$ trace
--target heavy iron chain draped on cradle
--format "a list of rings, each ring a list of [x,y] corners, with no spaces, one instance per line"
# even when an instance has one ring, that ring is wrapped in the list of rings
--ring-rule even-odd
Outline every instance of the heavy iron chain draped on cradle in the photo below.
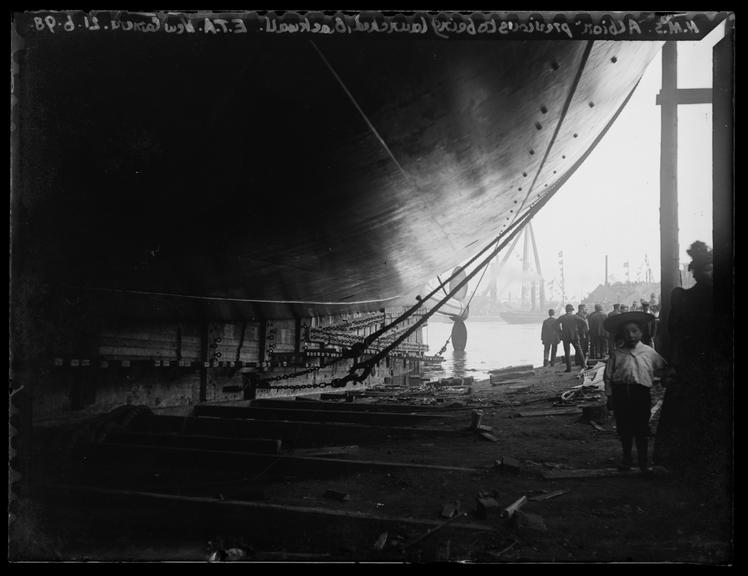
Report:
[[[490,261],[501,251],[560,188],[590,154],[619,115],[628,102],[638,86],[637,82],[613,115],[604,129],[575,163],[553,186],[549,193],[537,199],[520,218],[519,213],[525,206],[566,115],[592,48],[593,42],[589,40],[572,86],[566,98],[562,112],[553,136],[542,159],[541,164],[527,193],[509,226],[465,264],[465,268],[471,265],[493,246],[498,245],[481,262],[442,299],[416,322],[381,350],[365,360],[354,362],[347,375],[342,378],[337,378],[328,383],[319,383],[277,386],[274,388],[295,389],[322,388],[329,386],[334,388],[345,387],[349,381],[357,384],[364,381],[371,373],[377,363],[384,358],[425,322],[443,305],[459,291],[481,269],[485,270]],[[460,272],[458,267],[450,277],[440,284],[424,298],[417,296],[417,303],[407,310],[388,325],[384,326],[365,338],[363,342],[356,343],[341,357],[321,366],[264,380],[268,382],[299,377],[341,361],[345,358],[359,358],[374,341],[412,315]],[[412,180],[410,176],[402,167],[330,63],[314,42],[309,41],[313,47],[348,96],[371,130],[407,180]],[[446,350],[448,339],[440,353]]]
[[[342,378],[337,378],[322,386],[311,384],[287,385],[273,386],[273,389],[295,390],[329,386],[333,388],[345,387],[349,383],[359,384],[367,378],[376,364],[418,328],[461,289],[471,279],[481,270],[485,271],[488,264],[513,238],[547,201],[549,195],[529,209],[524,216],[518,219],[505,231],[494,239],[472,258],[465,266],[470,265],[493,246],[497,245],[486,257],[433,307],[419,320],[391,343],[372,357],[360,362],[356,362]],[[407,310],[396,319],[365,338],[363,342],[353,345],[348,354],[327,364],[288,375],[278,376],[266,381],[273,381],[298,377],[338,362],[345,358],[357,358],[377,339],[395,326],[403,322],[421,308],[432,297],[460,273],[456,270],[425,297],[417,296],[417,303]]]

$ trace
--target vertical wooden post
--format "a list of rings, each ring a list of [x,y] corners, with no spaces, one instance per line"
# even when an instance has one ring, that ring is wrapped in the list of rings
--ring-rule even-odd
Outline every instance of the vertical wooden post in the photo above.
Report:
[[[710,439],[717,447],[714,471],[723,474],[723,481],[714,487],[724,490],[726,496],[734,501],[732,486],[734,482],[734,424],[735,420],[734,389],[735,374],[734,361],[734,172],[734,100],[735,90],[734,61],[735,57],[734,34],[734,15],[730,14],[725,22],[725,36],[713,47],[713,142],[713,278],[715,326],[712,365],[712,377],[710,394],[716,397],[715,417],[720,424]]]
[[[256,394],[258,386],[258,378],[257,374],[252,372],[248,372],[243,374],[243,384],[244,388],[243,399],[248,400],[252,400],[256,399]]]
[[[302,331],[302,323],[300,317],[295,317],[294,338],[294,353],[300,356],[301,352],[303,336]]]
[[[713,237],[715,313],[721,318],[732,318],[734,290],[733,262],[734,206],[734,136],[733,127],[734,105],[734,50],[732,21],[729,17],[725,23],[725,37],[713,47]]]
[[[259,324],[258,339],[258,366],[261,370],[266,360],[266,346],[267,324],[266,320],[262,319]]]
[[[200,349],[200,373],[199,402],[205,402],[207,399],[207,392],[208,370],[206,364],[208,361],[209,350],[208,339],[208,322],[204,320],[200,322],[200,340],[201,344]]]
[[[677,192],[677,141],[678,133],[676,93],[677,89],[677,42],[665,42],[662,51],[662,83],[660,103],[661,107],[661,145],[660,168],[660,228],[661,282],[660,341],[657,346],[667,358],[670,354],[670,342],[667,324],[671,300],[671,292],[679,283],[678,205]]]

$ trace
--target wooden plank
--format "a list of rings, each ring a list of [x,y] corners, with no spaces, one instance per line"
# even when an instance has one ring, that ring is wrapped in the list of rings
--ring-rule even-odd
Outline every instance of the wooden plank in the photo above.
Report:
[[[489,370],[489,374],[501,374],[507,372],[519,372],[531,370],[535,367],[531,364],[525,364],[527,365],[509,366],[498,369]]]
[[[243,437],[281,438],[284,447],[307,447],[323,445],[376,443],[393,438],[426,437],[430,438],[463,436],[469,433],[466,426],[462,428],[446,428],[372,425],[341,422],[308,422],[300,421],[235,419],[208,417],[189,417],[158,415],[144,418],[138,421],[136,431],[165,432],[179,432],[183,434],[194,434]]]
[[[108,441],[98,445],[92,445],[84,451],[88,454],[88,463],[96,465],[103,463],[110,469],[110,462],[117,462],[130,468],[139,460],[146,460],[155,457],[159,464],[182,465],[189,467],[201,468],[207,465],[228,469],[240,468],[259,471],[272,463],[272,474],[295,472],[302,472],[309,474],[339,469],[347,470],[380,469],[392,470],[405,468],[429,471],[470,473],[485,472],[486,468],[463,467],[401,462],[332,458],[284,454],[278,455],[246,452],[209,450],[166,446],[152,446],[116,443]]]
[[[564,479],[591,478],[623,476],[640,476],[641,472],[637,467],[627,471],[622,471],[615,468],[606,468],[604,469],[583,469],[559,470],[542,471],[541,476],[545,479],[551,480]],[[661,467],[654,467],[653,473],[661,475],[667,473],[667,470]]]
[[[673,91],[675,103],[679,105],[700,104],[711,104],[713,95],[711,88],[680,88]],[[656,96],[656,105],[662,105],[662,96],[660,92]]]
[[[530,501],[539,502],[551,499],[571,492],[571,490],[557,490],[535,496],[529,498]]]
[[[98,347],[98,355],[108,357],[125,357],[142,358],[146,359],[151,358],[171,358],[176,359],[176,346],[169,348],[140,348],[121,346],[108,346],[102,345]],[[189,358],[189,354],[183,354],[183,358]],[[191,356],[196,359],[198,356]]]
[[[263,502],[230,500],[149,492],[120,490],[68,484],[49,484],[42,485],[48,491],[63,491],[111,497],[122,497],[126,499],[134,499],[149,500],[153,502],[165,501],[189,504],[205,504],[222,508],[235,508],[248,511],[267,511],[300,513],[307,515],[315,515],[332,518],[344,518],[374,521],[392,524],[403,524],[434,527],[443,526],[443,522],[438,520],[422,519],[407,517],[387,516],[357,511],[305,506],[285,505]],[[495,527],[486,524],[466,523],[455,523],[450,526],[456,529],[490,532],[495,531]],[[141,509],[149,509],[146,505]]]
[[[505,380],[497,380],[492,378],[489,381],[492,386],[502,386],[521,385],[522,381],[514,379]],[[525,384],[526,386],[530,386],[530,384]]]
[[[359,453],[359,445],[350,445],[348,446],[327,446],[312,448],[298,449],[294,449],[293,454],[299,456],[330,457],[350,456]]]
[[[581,415],[582,411],[578,408],[567,408],[547,410],[531,411],[524,411],[516,413],[516,416],[525,417],[550,416],[563,415]]]
[[[498,374],[490,374],[490,381],[494,382],[498,382],[510,380],[524,379],[535,375],[535,371],[518,371],[514,372],[510,372]]]
[[[234,418],[245,418],[261,420],[293,420],[327,422],[342,422],[380,424],[416,424],[435,419],[455,419],[464,417],[451,414],[437,413],[414,413],[364,412],[336,410],[298,409],[291,408],[285,409],[271,408],[199,405],[195,407],[194,414],[198,416],[208,416]]]
[[[523,385],[517,384],[509,386],[504,390],[508,393],[515,393],[528,390],[532,388],[534,384],[525,384]]]
[[[320,400],[344,400],[348,394],[344,393],[320,393]],[[355,397],[360,396],[368,396],[369,394],[362,390],[356,391],[351,389],[350,395]],[[300,398],[297,397],[296,400],[303,401],[308,401],[308,399]]]
[[[429,406],[413,404],[393,404],[391,403],[383,404],[347,402],[343,403],[303,400],[296,397],[296,401],[275,399],[257,399],[252,402],[250,406],[261,408],[277,408],[286,409],[317,410],[347,411],[358,412],[379,412],[400,413],[429,412],[444,411],[446,407],[434,406]]]
[[[238,438],[226,436],[191,435],[126,432],[115,432],[107,436],[107,441],[122,444],[126,444],[171,447],[179,447],[199,449],[254,452],[258,453],[275,454],[280,453],[282,444],[281,440],[277,439],[249,438]]]

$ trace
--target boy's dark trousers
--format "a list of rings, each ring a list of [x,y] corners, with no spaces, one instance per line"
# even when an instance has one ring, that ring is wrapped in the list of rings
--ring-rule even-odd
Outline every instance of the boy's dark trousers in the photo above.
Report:
[[[563,339],[563,345],[567,370],[567,371],[571,372],[571,367],[570,346],[573,345],[575,353],[575,363],[579,366],[584,366],[586,361],[585,357],[580,345],[579,340],[569,340]]]
[[[638,462],[641,468],[646,468],[648,464],[647,452],[648,448],[649,424],[651,405],[651,396],[649,387],[638,384],[627,384],[612,382],[612,390],[613,408],[616,421],[616,427],[622,443],[624,465],[632,463],[632,444],[635,439],[637,448]]]

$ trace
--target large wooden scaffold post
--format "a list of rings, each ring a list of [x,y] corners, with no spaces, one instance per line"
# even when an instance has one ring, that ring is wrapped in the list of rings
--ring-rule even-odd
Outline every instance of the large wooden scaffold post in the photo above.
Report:
[[[661,107],[660,198],[660,242],[661,264],[661,301],[659,341],[658,347],[666,356],[670,356],[670,341],[667,329],[668,314],[670,309],[672,289],[680,285],[679,264],[677,182],[677,138],[678,134],[677,111],[677,42],[665,42],[662,51],[662,86],[658,102]]]
[[[662,89],[656,100],[661,107],[660,221],[661,232],[661,304],[659,338],[658,348],[668,357],[670,353],[670,336],[667,329],[667,317],[670,309],[672,289],[681,284],[679,261],[677,167],[677,140],[678,134],[677,109],[679,105],[712,103],[713,210],[714,288],[715,310],[731,334],[734,293],[734,258],[734,148],[734,15],[725,20],[725,36],[713,48],[713,88],[693,89],[678,89],[677,84],[677,43],[666,42],[662,51]]]
[[[726,320],[731,334],[734,305],[734,119],[734,35],[733,16],[729,16],[725,23],[725,36],[713,47],[713,228],[714,284],[715,310],[720,318]]]

